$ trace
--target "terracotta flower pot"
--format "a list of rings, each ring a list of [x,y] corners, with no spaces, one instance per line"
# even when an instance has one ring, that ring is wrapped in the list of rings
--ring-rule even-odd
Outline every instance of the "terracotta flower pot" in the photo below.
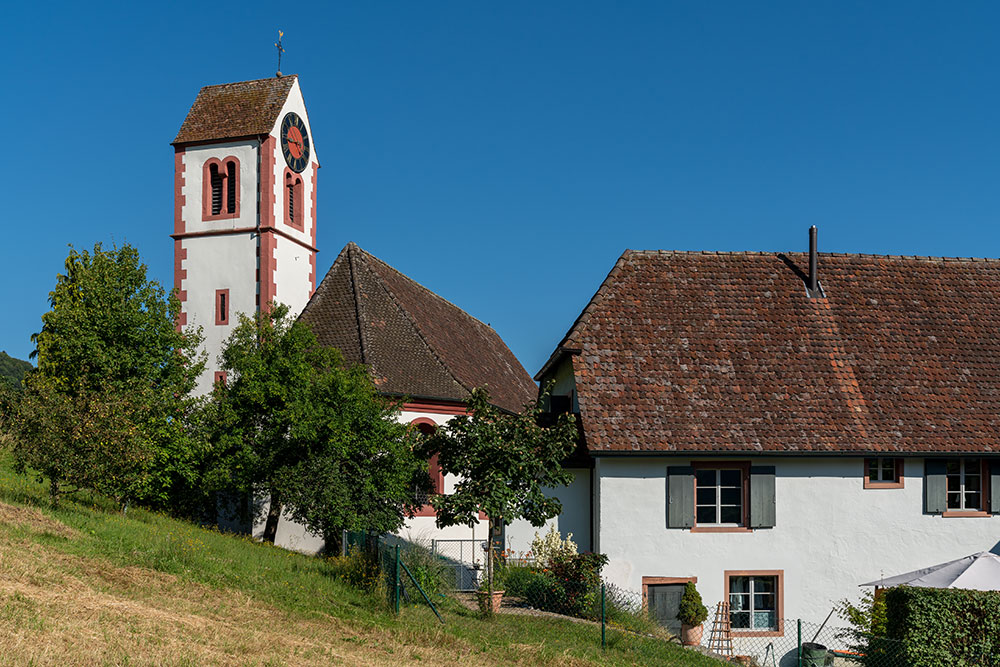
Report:
[[[684,646],[691,646],[700,645],[703,633],[703,627],[701,624],[693,626],[682,623],[681,630],[681,641]]]
[[[500,610],[502,598],[505,592],[504,590],[493,590],[492,595],[487,591],[477,591],[477,596],[479,609],[484,613],[496,613]]]

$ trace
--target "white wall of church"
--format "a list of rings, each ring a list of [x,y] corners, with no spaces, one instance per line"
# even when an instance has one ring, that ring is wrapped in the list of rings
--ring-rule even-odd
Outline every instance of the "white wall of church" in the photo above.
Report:
[[[182,191],[185,197],[182,213],[187,233],[250,227],[257,226],[257,153],[258,141],[252,140],[239,142],[233,142],[187,147],[183,155],[185,184]],[[214,158],[222,160],[228,157],[235,157],[240,163],[239,183],[240,195],[239,217],[207,221],[203,221],[203,192],[204,166],[207,160]]]
[[[199,379],[196,394],[208,393],[213,386],[214,372],[219,368],[218,359],[223,343],[238,323],[237,313],[255,313],[256,283],[256,239],[247,233],[239,235],[213,236],[183,240],[183,247],[188,251],[184,266],[188,276],[182,283],[182,289],[187,291],[187,298],[184,304],[188,327],[202,327],[204,338],[203,349],[209,354],[206,371]],[[215,325],[216,305],[215,301],[217,289],[229,289],[229,317],[227,325]]]
[[[310,263],[309,258],[311,251],[281,236],[276,236],[276,246],[274,251],[276,264],[275,280],[276,286],[276,301],[288,305],[293,316],[297,316],[305,306],[311,296]]]

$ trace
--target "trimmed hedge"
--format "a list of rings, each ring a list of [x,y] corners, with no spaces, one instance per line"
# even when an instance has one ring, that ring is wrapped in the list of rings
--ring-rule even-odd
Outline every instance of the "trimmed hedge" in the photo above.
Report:
[[[958,589],[933,589],[902,586],[888,590],[885,594],[887,609],[887,630],[889,638],[901,641],[906,664],[916,667],[946,667],[979,666],[1000,667],[1000,592],[989,592]]]

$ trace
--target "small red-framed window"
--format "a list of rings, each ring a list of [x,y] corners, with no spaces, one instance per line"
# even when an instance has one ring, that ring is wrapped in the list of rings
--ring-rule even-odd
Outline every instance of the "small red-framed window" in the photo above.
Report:
[[[299,230],[304,230],[303,217],[304,199],[303,184],[301,176],[286,168],[285,171],[285,180],[284,219],[287,225]]]
[[[887,489],[904,488],[904,467],[902,458],[894,457],[873,457],[864,459],[864,480],[863,489]]]
[[[214,374],[214,385],[220,385],[225,386],[227,383],[227,371],[216,371]]]
[[[223,159],[211,158],[204,163],[203,172],[203,214],[202,219],[206,221],[237,218],[240,212],[240,187],[239,183],[240,169],[239,160],[232,155]]]
[[[220,289],[216,290],[215,303],[215,325],[229,325],[229,316],[231,305],[229,297],[230,290],[228,289]]]

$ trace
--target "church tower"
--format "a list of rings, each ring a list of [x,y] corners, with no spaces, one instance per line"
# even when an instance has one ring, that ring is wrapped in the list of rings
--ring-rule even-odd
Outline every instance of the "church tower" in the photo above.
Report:
[[[301,312],[316,287],[316,187],[319,164],[297,75],[203,87],[199,92],[173,143],[175,150],[174,280],[182,305],[179,325],[202,326],[209,358],[205,374],[199,380],[197,393],[209,393],[215,381],[224,380],[217,361],[223,344],[238,323],[237,313],[253,314],[273,302],[287,304],[294,316]]]

